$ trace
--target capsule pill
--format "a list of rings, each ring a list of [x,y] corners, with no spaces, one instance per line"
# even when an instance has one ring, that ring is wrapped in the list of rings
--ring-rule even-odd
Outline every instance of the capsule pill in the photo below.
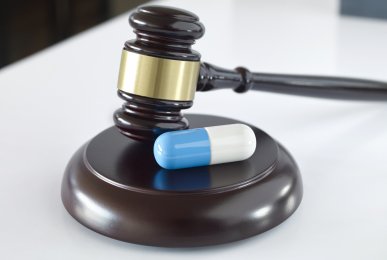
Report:
[[[184,130],[169,132],[163,134],[158,137],[154,144],[154,156],[158,164],[162,167],[168,169],[177,169],[195,167],[231,162],[239,161],[247,159],[254,153],[256,146],[256,140],[254,132],[249,126],[242,124],[225,125]]]

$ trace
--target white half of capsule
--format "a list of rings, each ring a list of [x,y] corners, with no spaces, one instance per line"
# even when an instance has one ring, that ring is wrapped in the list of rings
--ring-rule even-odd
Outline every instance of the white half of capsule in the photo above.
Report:
[[[246,125],[242,124],[231,124],[227,125],[208,127],[203,128],[207,131],[209,138],[211,153],[210,164],[217,164],[245,160],[252,156],[255,151],[256,147],[256,138],[254,133],[252,129]]]

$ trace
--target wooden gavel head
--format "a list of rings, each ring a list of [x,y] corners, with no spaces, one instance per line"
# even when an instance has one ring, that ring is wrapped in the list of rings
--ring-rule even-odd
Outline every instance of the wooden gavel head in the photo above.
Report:
[[[180,111],[192,106],[197,84],[200,67],[200,54],[190,48],[204,33],[204,27],[195,14],[180,9],[158,6],[145,6],[137,9],[129,18],[129,23],[134,29],[136,39],[127,41],[123,49],[120,67],[118,85],[118,96],[126,101],[121,108],[115,111],[114,116],[115,124],[122,134],[136,140],[145,141],[152,141],[161,134],[167,131],[179,130],[188,128],[189,124]]]

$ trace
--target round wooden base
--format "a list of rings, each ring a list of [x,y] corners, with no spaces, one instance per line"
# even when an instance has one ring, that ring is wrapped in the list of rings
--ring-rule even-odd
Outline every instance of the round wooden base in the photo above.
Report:
[[[95,231],[118,240],[147,245],[171,247],[187,247],[211,245],[240,240],[263,232],[281,223],[295,211],[302,199],[302,181],[296,164],[288,152],[268,135],[256,127],[252,127],[257,139],[257,148],[253,156],[245,161],[179,170],[166,170],[159,167],[153,157],[152,144],[132,140],[119,133],[115,127],[108,128],[79,149],[74,155],[66,168],[62,184],[62,201],[68,212],[83,225]],[[191,114],[187,115],[191,128],[236,123],[241,123],[236,120],[221,117]]]

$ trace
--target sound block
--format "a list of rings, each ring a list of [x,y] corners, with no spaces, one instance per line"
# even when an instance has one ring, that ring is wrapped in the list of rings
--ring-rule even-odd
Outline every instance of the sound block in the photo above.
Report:
[[[252,157],[245,161],[179,170],[166,170],[158,166],[153,156],[153,144],[134,141],[120,134],[115,127],[110,127],[96,136],[78,150],[67,165],[62,184],[62,201],[68,212],[83,225],[106,236],[123,241],[147,245],[169,247],[188,247],[212,245],[239,240],[264,232],[282,223],[296,210],[302,199],[302,181],[296,164],[289,153],[266,133],[251,125],[257,139],[257,148]],[[232,119],[216,116],[192,114],[186,116],[190,123],[191,128],[237,123],[242,122]]]

